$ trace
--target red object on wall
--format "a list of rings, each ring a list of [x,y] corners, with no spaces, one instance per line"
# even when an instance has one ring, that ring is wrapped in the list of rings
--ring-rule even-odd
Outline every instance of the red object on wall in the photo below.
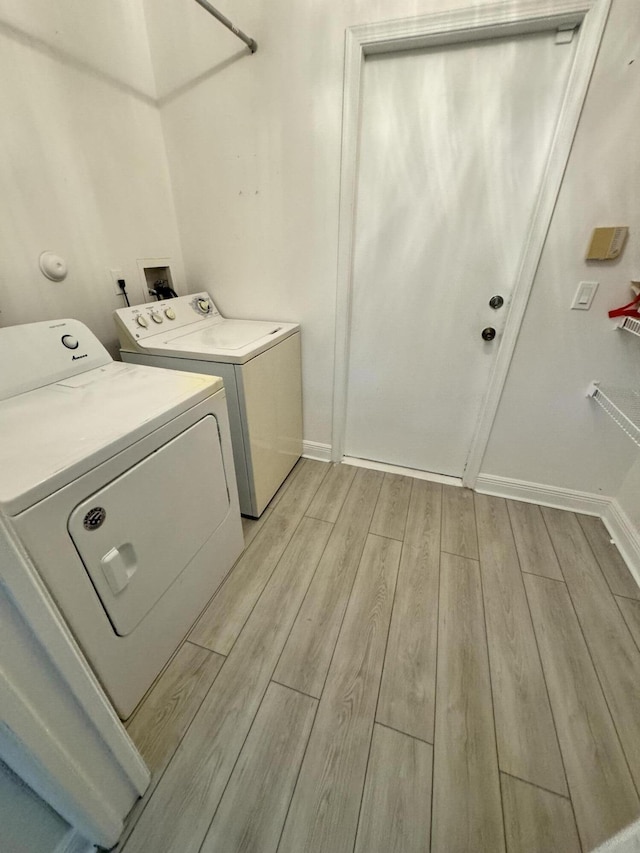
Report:
[[[632,302],[618,308],[610,310],[607,315],[611,318],[625,316],[629,316],[637,319],[640,318],[640,294],[638,294]]]

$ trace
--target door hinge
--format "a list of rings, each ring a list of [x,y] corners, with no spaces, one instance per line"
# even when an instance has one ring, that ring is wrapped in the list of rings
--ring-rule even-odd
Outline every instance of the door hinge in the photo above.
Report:
[[[556,45],[567,44],[571,43],[577,28],[577,25],[559,26],[556,33],[555,43]]]

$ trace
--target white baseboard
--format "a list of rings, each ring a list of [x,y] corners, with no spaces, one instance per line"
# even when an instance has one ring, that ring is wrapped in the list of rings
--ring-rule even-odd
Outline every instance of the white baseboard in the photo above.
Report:
[[[600,517],[603,521],[636,582],[640,585],[640,531],[637,530],[616,499],[601,495],[495,476],[480,474],[476,482],[475,492],[502,497]]]
[[[639,586],[640,586],[640,531],[635,528],[633,524],[616,499],[613,498],[603,516],[603,521],[620,553]]]
[[[304,440],[303,443],[303,457],[325,462],[332,462],[331,455],[332,449],[330,444],[327,444]]]
[[[611,497],[552,486],[490,475],[480,474],[473,489],[482,494],[497,496],[585,514],[603,517],[612,502]]]
[[[95,853],[96,848],[80,835],[74,829],[70,829],[68,832],[55,848],[54,853]]]

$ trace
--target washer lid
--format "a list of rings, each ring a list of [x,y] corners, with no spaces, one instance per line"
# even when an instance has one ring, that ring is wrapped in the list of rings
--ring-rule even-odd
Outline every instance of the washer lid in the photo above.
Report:
[[[222,317],[209,294],[204,291],[192,295],[155,303],[150,303],[116,310],[115,318],[123,351],[205,360],[215,362],[243,364],[299,330],[299,324],[274,321],[227,319]]]
[[[152,354],[242,364],[293,334],[300,328],[297,324],[260,321],[228,320],[224,319],[178,335],[174,335],[164,340],[157,336],[138,342],[141,351]]]
[[[173,340],[174,345],[184,337],[190,337],[188,345],[210,350],[217,350],[222,349],[237,350],[248,346],[263,338],[271,337],[282,329],[282,324],[259,321],[229,320],[223,320],[206,329],[182,336]]]
[[[10,515],[20,512],[83,474],[207,397],[224,387],[219,377],[111,362],[106,365],[18,395],[0,402],[0,509]]]

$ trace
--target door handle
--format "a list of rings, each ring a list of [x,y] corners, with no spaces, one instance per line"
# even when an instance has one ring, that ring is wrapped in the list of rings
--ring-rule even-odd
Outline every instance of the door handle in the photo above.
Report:
[[[133,547],[129,542],[119,547],[113,547],[102,557],[100,562],[106,579],[113,594],[118,595],[127,587],[131,580],[137,569],[137,564]]]
[[[495,328],[491,327],[487,327],[482,330],[481,335],[484,341],[491,341],[495,338],[496,334]]]

